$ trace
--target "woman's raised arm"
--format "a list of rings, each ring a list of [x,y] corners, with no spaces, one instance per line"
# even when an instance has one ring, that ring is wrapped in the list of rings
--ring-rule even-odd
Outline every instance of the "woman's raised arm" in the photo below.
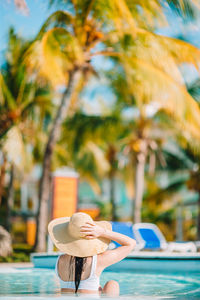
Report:
[[[132,251],[136,244],[135,240],[125,235],[109,230],[103,228],[95,224],[89,223],[88,223],[81,228],[81,232],[86,236],[84,237],[88,239],[99,238],[104,238],[118,242],[121,246],[113,250],[110,250],[106,251],[97,257],[101,260],[101,264],[103,268],[105,268],[123,259],[124,258]]]

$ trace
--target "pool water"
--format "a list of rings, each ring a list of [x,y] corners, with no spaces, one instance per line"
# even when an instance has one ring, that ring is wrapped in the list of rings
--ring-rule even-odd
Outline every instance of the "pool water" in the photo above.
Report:
[[[105,282],[111,279],[119,281],[120,286],[120,298],[135,299],[195,299],[200,299],[200,273],[189,274],[157,273],[137,273],[133,272],[104,272],[101,277],[101,285],[103,286]],[[0,297],[5,300],[14,299],[18,300],[23,299],[30,299],[28,300],[37,299],[37,300],[44,299],[60,299],[62,298],[75,299],[75,296],[69,295],[64,296],[60,294],[59,283],[55,275],[54,270],[50,269],[24,268],[0,268]],[[95,299],[95,296],[90,296],[90,299]]]

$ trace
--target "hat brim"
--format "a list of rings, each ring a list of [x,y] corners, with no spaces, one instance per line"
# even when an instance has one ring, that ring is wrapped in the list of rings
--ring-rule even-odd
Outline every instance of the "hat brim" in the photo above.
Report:
[[[93,256],[101,253],[105,252],[108,247],[110,240],[103,238],[98,238],[90,239],[82,238],[76,239],[67,234],[70,217],[61,217],[63,218],[58,218],[51,221],[48,226],[48,231],[51,238],[56,247],[62,252],[72,256],[83,257]],[[112,224],[106,221],[97,221],[93,222],[105,229],[112,230]]]

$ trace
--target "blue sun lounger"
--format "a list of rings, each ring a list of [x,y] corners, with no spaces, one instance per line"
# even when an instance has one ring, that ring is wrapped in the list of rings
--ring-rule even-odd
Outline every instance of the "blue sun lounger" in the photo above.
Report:
[[[133,230],[137,240],[138,240],[139,243],[142,242],[144,243],[144,248],[142,249],[155,250],[163,250],[167,249],[167,244],[165,239],[163,235],[156,225],[155,224],[145,223],[138,223],[133,225]]]
[[[119,233],[126,235],[134,239],[135,239],[135,236],[133,230],[133,224],[130,222],[112,222],[112,230]],[[109,248],[113,248],[112,249],[120,246],[120,244],[114,241],[112,241]],[[135,249],[133,250],[139,250],[143,248],[144,246],[144,242],[141,243],[136,245]]]
[[[138,223],[133,225],[133,233],[137,242],[144,245],[143,250],[165,250],[170,252],[174,251],[179,252],[185,252],[189,251],[192,252],[196,252],[196,247],[194,243],[192,242],[167,242],[164,236],[160,230],[155,224],[149,223]]]

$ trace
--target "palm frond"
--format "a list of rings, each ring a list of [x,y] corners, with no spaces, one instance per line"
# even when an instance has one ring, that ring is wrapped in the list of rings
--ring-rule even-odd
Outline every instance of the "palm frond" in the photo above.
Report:
[[[40,41],[35,41],[26,54],[25,60],[26,64],[29,68],[38,72],[43,76],[49,80],[52,84],[54,86],[61,84],[65,84],[68,80],[68,72],[76,66],[80,66],[84,60],[82,51],[76,38],[71,35],[66,29],[62,28],[53,28],[45,33]]]
[[[130,91],[135,97],[139,107],[145,103],[158,102],[159,105],[171,114],[181,122],[182,126],[186,129],[194,136],[199,139],[200,137],[200,110],[197,103],[195,101],[189,94],[186,89],[184,85],[179,84],[171,77],[160,69],[145,61],[137,58],[133,58],[126,59],[125,65],[125,69],[127,73],[128,82]]]
[[[69,30],[69,28],[73,29],[75,19],[74,18],[71,14],[65,11],[61,10],[57,10],[57,11],[50,15],[43,24],[36,38],[37,39],[38,39],[42,38],[43,34],[54,27],[61,27],[65,28]]]
[[[0,86],[1,92],[2,98],[1,96],[2,101],[2,105],[3,104],[11,109],[15,109],[16,107],[16,102],[12,94],[7,86],[5,81],[1,73],[0,76]]]
[[[3,145],[3,150],[6,154],[10,161],[12,161],[19,169],[23,169],[25,165],[25,157],[26,157],[24,145],[23,140],[21,133],[17,127],[15,126],[10,129],[6,136],[6,138]]]
[[[177,63],[186,63],[191,64],[195,66],[198,72],[200,72],[200,49],[184,41],[169,37],[162,37],[160,36],[159,38],[164,47],[172,54],[175,59]]]
[[[152,30],[157,26],[165,26],[167,25],[167,21],[163,11],[163,8],[160,2],[161,1],[155,0],[151,1],[145,0],[138,0],[136,1],[126,0],[127,6],[128,6],[133,18],[135,19],[139,28],[147,28],[151,30],[152,28]]]
[[[197,9],[199,9],[200,8],[200,4],[198,0],[168,0],[169,5],[172,9],[174,11],[184,19],[184,20],[193,19],[197,18]]]
[[[93,154],[95,161],[96,164],[98,168],[98,171],[100,175],[104,175],[109,171],[110,167],[108,161],[106,160],[104,151],[93,142],[92,141],[88,141],[86,145],[86,148]]]
[[[187,89],[188,91],[195,100],[199,103],[200,103],[200,79],[197,79],[197,80],[188,86]]]
[[[82,26],[84,24],[92,9],[93,5],[95,1],[96,0],[83,0],[85,1],[79,0],[72,0],[72,1],[74,5],[76,16]]]
[[[180,83],[183,83],[183,79],[179,69],[180,64],[188,64],[193,65],[200,73],[200,50],[194,46],[186,42],[173,38],[162,36],[146,31],[147,30],[137,29],[137,37],[131,36],[126,37],[126,34],[121,42],[123,49],[124,47],[125,54],[137,56],[139,58],[147,60],[156,66],[162,69]]]

